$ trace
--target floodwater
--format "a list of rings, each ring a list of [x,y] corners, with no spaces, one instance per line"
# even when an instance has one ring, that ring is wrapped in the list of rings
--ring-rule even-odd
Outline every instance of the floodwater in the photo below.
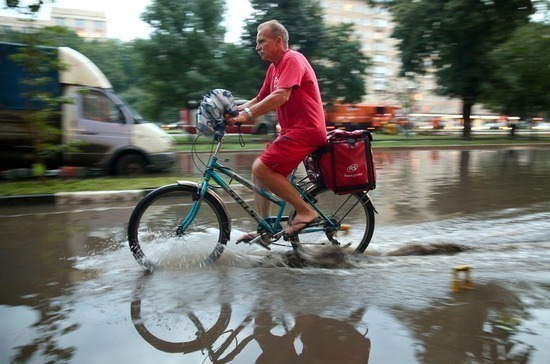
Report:
[[[49,362],[102,363],[112,362],[163,363],[550,363],[550,149],[375,151],[379,185],[370,194],[378,212],[374,236],[364,258],[345,256],[348,265],[334,264],[333,268],[289,268],[268,259],[262,266],[250,264],[249,256],[234,248],[232,241],[218,264],[206,268],[170,267],[145,275],[128,250],[125,227],[134,203],[20,207],[0,208],[0,261],[3,272],[0,279],[0,363],[20,362],[39,363]],[[237,205],[230,204],[234,238],[253,227]],[[235,168],[245,174],[255,154],[227,154]],[[187,155],[180,163],[183,173],[198,169]],[[326,251],[322,259],[341,261]]]

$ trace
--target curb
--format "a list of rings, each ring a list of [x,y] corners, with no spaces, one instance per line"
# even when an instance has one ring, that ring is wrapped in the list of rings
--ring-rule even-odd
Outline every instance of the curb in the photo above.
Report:
[[[152,190],[123,190],[121,191],[100,191],[78,192],[61,192],[52,194],[32,195],[10,196],[0,196],[0,207],[7,206],[51,205],[84,204],[114,202],[137,202]]]

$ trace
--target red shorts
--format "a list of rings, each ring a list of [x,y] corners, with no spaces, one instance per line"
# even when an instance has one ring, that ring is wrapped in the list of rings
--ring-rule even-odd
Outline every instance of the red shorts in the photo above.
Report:
[[[288,176],[306,157],[318,148],[315,146],[305,145],[283,136],[284,137],[279,137],[273,142],[269,144],[265,150],[260,156],[261,161],[272,170],[281,174]]]

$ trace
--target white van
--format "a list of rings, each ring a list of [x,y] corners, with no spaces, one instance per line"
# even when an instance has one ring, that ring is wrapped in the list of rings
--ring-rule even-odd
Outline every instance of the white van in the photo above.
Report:
[[[50,163],[67,166],[80,166],[100,169],[110,174],[121,175],[141,174],[150,170],[164,170],[173,166],[175,162],[172,138],[156,125],[145,121],[115,94],[109,81],[97,66],[82,54],[71,48],[60,47],[51,49],[52,57],[57,57],[63,66],[57,73],[46,75],[54,79],[47,86],[49,92],[65,96],[70,102],[62,105],[60,115],[51,123],[61,130],[60,142],[66,145],[77,142],[77,148],[65,151]],[[10,55],[15,54],[25,45],[5,43],[0,43],[0,79],[4,80],[0,86],[0,157],[9,163],[9,167],[28,167],[32,161],[32,151],[29,126],[23,116],[37,109],[28,98],[21,82],[25,75],[25,69],[11,59]]]

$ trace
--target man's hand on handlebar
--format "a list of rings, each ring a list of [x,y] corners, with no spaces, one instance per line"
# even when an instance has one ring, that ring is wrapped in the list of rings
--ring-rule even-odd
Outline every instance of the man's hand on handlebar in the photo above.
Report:
[[[230,126],[236,125],[238,126],[248,121],[248,117],[244,110],[240,110],[238,115],[234,117],[229,114],[225,114],[224,117],[225,120],[227,125]]]

